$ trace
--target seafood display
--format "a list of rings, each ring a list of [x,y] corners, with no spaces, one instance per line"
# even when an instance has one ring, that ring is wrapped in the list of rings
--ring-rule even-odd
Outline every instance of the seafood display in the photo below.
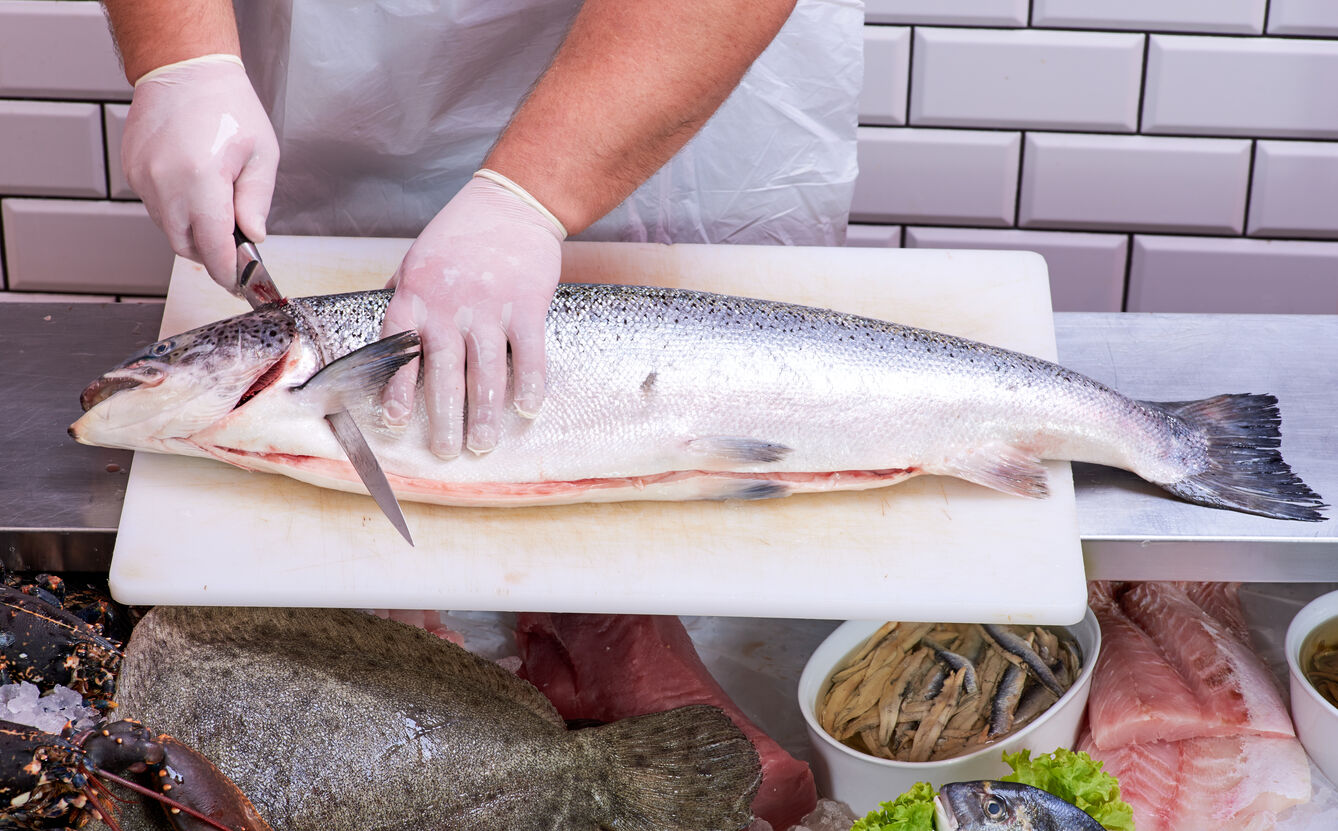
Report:
[[[409,342],[375,342],[390,293],[381,291],[290,300],[161,340],[91,383],[80,398],[86,412],[69,430],[83,443],[214,458],[251,470],[279,473],[321,486],[361,492],[360,481],[322,417],[333,394],[357,417],[399,498],[449,505],[508,506],[628,500],[752,499],[806,492],[882,487],[922,473],[954,476],[1004,492],[1039,498],[1047,493],[1043,459],[1073,459],[1124,468],[1191,502],[1285,519],[1322,521],[1323,502],[1280,458],[1278,402],[1269,395],[1223,395],[1199,401],[1160,404],[1136,401],[1053,363],[948,335],[820,309],[674,289],[565,285],[558,288],[547,319],[548,397],[542,414],[532,421],[508,411],[496,451],[444,461],[429,452],[423,411],[398,432],[381,426],[377,391],[391,373],[416,354]]]
[[[104,637],[96,624],[91,624],[37,596],[7,585],[0,585],[0,685],[26,680],[45,692],[60,684],[79,693],[93,705],[105,710],[110,707],[115,690],[115,678],[122,656],[119,645]]]
[[[1119,778],[1125,799],[1133,806],[1138,831],[1220,831],[1270,826],[1278,813],[1311,797],[1309,764],[1271,674],[1240,635],[1247,634],[1233,585],[1199,587],[1192,596],[1182,583],[1091,584],[1091,605],[1102,628],[1103,649],[1095,667],[1089,701],[1087,732],[1078,747],[1106,764],[1106,770]]]
[[[717,707],[695,705],[572,731],[535,686],[449,642],[413,627],[352,610],[159,607],[140,620],[128,645],[117,692],[121,713],[151,722],[204,752],[234,781],[277,831],[339,828],[418,829],[429,815],[433,826],[481,830],[533,828],[741,829],[752,820],[751,802],[762,778],[757,754],[745,736]]]
[[[817,702],[816,715],[823,730],[854,749],[882,758],[915,762],[935,761],[963,755],[1005,737],[1032,721],[1061,697],[1078,678],[1083,660],[1077,641],[1063,628],[887,622],[837,666]]]
[[[43,574],[28,582],[6,574],[0,589],[0,633],[4,712],[23,722],[0,719],[0,829],[81,828],[93,817],[119,831],[109,783],[115,783],[164,804],[175,831],[270,831],[242,793],[202,753],[168,735],[156,733],[135,720],[101,718],[115,706],[112,700],[122,655],[119,644],[101,636],[102,625],[121,616],[109,599],[96,594],[67,595],[61,578]],[[62,602],[88,612],[93,623],[83,620],[60,606]]]
[[[1039,788],[1019,783],[996,781],[954,782],[942,786],[935,800],[936,831],[1104,831],[1104,827],[1089,815],[1072,804]]]
[[[676,616],[526,613],[517,618],[517,639],[523,664],[521,674],[542,691],[564,718],[606,722],[690,704],[709,704],[720,707],[748,737],[760,756],[763,778],[752,804],[753,813],[778,829],[788,828],[814,809],[817,797],[815,783],[808,764],[793,757],[741,711],[706,669],[681,621]]]

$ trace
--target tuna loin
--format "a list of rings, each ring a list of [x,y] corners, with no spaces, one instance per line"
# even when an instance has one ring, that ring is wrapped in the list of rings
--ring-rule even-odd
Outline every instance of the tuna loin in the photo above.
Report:
[[[762,761],[763,780],[753,804],[754,813],[779,830],[791,827],[816,806],[816,789],[809,765],[794,758],[743,714],[708,672],[679,618],[671,616],[555,614],[527,613],[518,617],[517,636],[524,665],[521,673],[545,694],[565,718],[607,721],[695,703],[710,703],[723,709],[754,744]]]

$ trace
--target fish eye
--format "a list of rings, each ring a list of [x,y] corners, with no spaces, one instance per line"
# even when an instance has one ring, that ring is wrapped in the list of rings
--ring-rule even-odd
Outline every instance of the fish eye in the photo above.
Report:
[[[1005,802],[997,796],[990,796],[984,803],[984,812],[989,819],[996,820],[1002,819],[1007,814],[1007,807]]]
[[[174,341],[168,340],[158,342],[152,345],[148,350],[148,354],[153,357],[162,357],[171,351],[174,345]]]

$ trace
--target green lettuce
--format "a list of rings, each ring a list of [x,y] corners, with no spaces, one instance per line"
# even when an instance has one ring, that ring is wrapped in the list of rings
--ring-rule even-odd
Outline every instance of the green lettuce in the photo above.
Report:
[[[1102,771],[1103,763],[1094,760],[1085,752],[1075,753],[1062,747],[1051,753],[1031,759],[1028,749],[1014,754],[1003,753],[1003,761],[1013,768],[1013,773],[1002,777],[1003,781],[1016,782],[1040,788],[1075,805],[1089,814],[1109,831],[1135,831],[1131,806],[1121,799],[1118,779]]]
[[[851,831],[933,831],[934,823],[934,808],[933,803],[935,792],[932,786],[926,782],[918,782],[907,792],[898,797],[894,801],[881,803],[878,810],[871,812],[853,825]]]

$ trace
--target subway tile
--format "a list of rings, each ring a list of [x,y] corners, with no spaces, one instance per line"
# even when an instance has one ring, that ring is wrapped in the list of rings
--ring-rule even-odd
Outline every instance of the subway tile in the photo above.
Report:
[[[106,188],[100,108],[95,104],[15,100],[0,100],[0,195],[101,197],[106,195]]]
[[[1128,312],[1238,313],[1338,313],[1338,243],[1282,241],[1233,238],[1140,236],[1134,238],[1129,289]]]
[[[1259,34],[1263,29],[1267,0],[1034,0],[1031,25],[1038,27],[1066,27],[1214,33]]]
[[[1163,230],[1240,233],[1244,220],[1249,171],[1249,140],[1042,133],[1029,133],[1026,138],[1018,225],[1029,228]]]
[[[89,2],[43,2],[39,0],[6,0],[0,3],[0,96],[28,98],[129,100],[133,89],[124,78],[100,4]]]
[[[1267,30],[1269,34],[1323,36],[1338,36],[1338,4],[1331,0],[1272,0],[1269,7]]]
[[[1021,134],[1006,132],[864,127],[858,130],[858,160],[861,173],[856,182],[851,214],[853,221],[880,222],[911,222],[996,226],[1013,224]]]
[[[26,291],[148,294],[165,295],[174,257],[166,240],[140,203],[124,202],[10,198],[0,203],[0,226],[3,230],[9,289]]]
[[[858,107],[859,123],[877,125],[901,125],[905,123],[911,37],[911,31],[908,27],[866,26],[864,30],[864,79]]]
[[[1084,129],[1131,132],[1136,129],[1145,37],[1139,34],[1024,30],[946,29],[918,28],[914,37],[910,121],[915,125]]]
[[[1021,27],[1028,25],[1028,0],[954,0],[950,3],[945,3],[940,0],[865,0],[865,20],[871,23],[894,23]]]
[[[1338,43],[1313,40],[1270,38],[1232,38],[1155,35],[1150,37],[1142,132],[1281,137],[1338,137]]]
[[[1123,300],[1128,237],[1122,234],[1102,234],[996,229],[908,227],[906,231],[906,248],[921,248],[1011,250],[1035,251],[1045,258],[1049,274],[1052,306],[1055,311],[1121,312]]]
[[[1338,238],[1338,144],[1326,142],[1259,141],[1256,151],[1248,230],[1251,235]]]
[[[897,248],[901,247],[901,225],[874,225],[850,224],[847,229],[845,246],[852,247]]]
[[[115,199],[138,199],[137,195],[130,186],[125,176],[121,162],[121,140],[124,130],[125,120],[130,106],[123,104],[105,104],[103,108],[106,140],[106,156],[108,167],[110,196]]]

